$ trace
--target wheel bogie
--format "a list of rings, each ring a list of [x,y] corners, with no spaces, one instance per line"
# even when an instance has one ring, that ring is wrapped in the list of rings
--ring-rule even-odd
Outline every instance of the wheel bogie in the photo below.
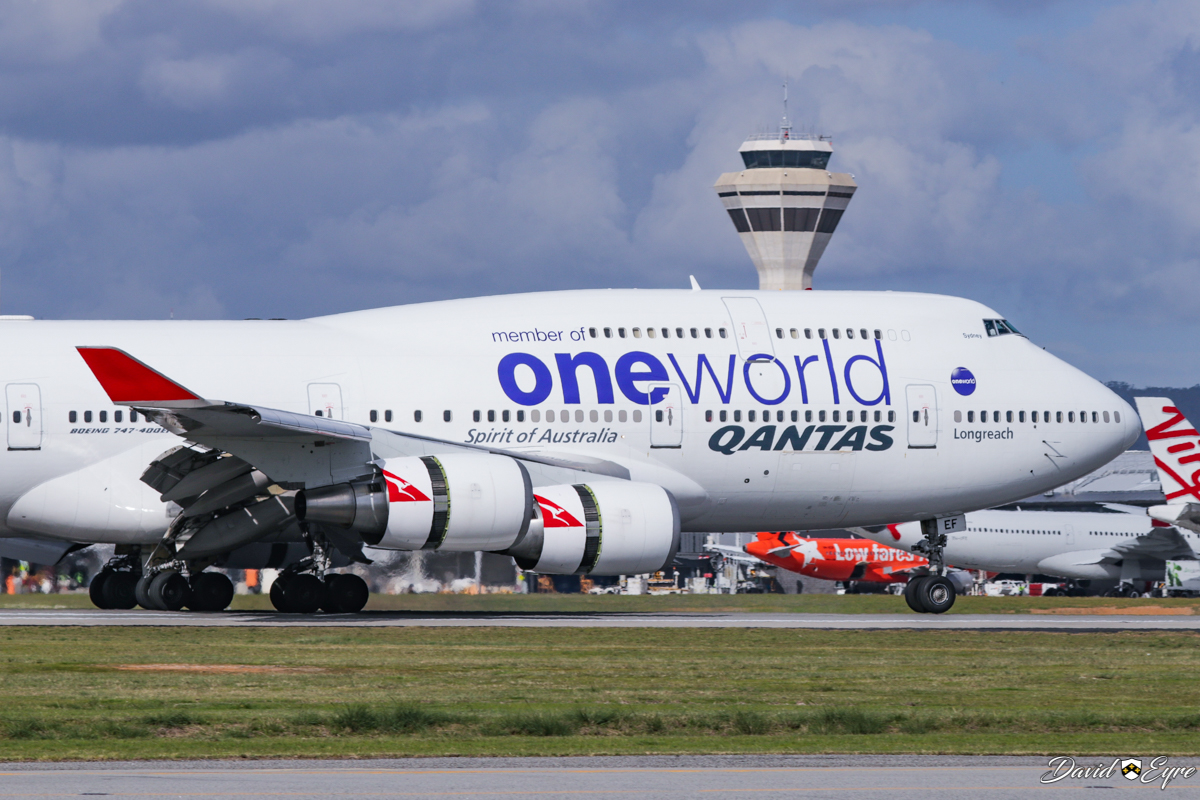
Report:
[[[336,613],[357,613],[363,609],[369,598],[369,589],[366,583],[360,576],[352,574],[332,574],[326,576],[326,603],[322,606],[327,612]]]
[[[186,604],[190,610],[201,612],[214,612],[221,611],[228,607],[232,601],[234,593],[232,582],[225,575],[215,572],[202,572],[192,577],[190,596]]]
[[[937,614],[946,612],[954,605],[956,593],[952,582],[944,576],[929,576],[920,583],[915,592],[916,600],[925,612]]]
[[[89,585],[89,596],[92,602],[97,608],[104,609],[108,609],[107,600],[104,595],[103,588],[110,574],[108,571],[100,570],[92,579]]]
[[[101,592],[104,603],[103,608],[128,610],[133,608],[137,603],[135,595],[135,589],[139,576],[127,571],[109,572],[102,585]]]
[[[154,576],[150,583],[146,593],[151,602],[162,610],[177,611],[183,608],[188,602],[191,590],[186,578],[176,570],[166,570]]]

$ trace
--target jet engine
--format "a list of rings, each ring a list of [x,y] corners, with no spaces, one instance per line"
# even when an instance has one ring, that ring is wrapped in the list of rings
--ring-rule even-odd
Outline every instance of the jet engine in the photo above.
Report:
[[[680,544],[680,517],[674,498],[662,487],[651,483],[616,481],[598,481],[587,484],[538,487],[534,494],[538,508],[538,518],[532,521],[524,536],[504,553],[513,556],[521,569],[551,574],[627,575],[652,572],[665,568],[674,558]]]
[[[367,544],[384,549],[404,550],[435,549],[450,551],[503,550],[524,536],[532,518],[533,496],[531,480],[524,466],[512,458],[488,454],[456,453],[435,456],[395,458],[381,462],[382,474],[379,478],[300,491],[295,501],[296,515],[299,520],[332,524],[358,532]]]

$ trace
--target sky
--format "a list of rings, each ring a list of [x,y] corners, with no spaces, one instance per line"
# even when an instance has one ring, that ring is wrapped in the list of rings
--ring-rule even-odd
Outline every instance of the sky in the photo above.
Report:
[[[802,2],[504,0],[5,0],[0,3],[0,313],[53,318],[298,318],[380,306],[486,294],[597,287],[687,287],[690,273],[706,288],[755,289],[757,275],[711,186],[719,174],[739,168],[738,147],[748,133],[777,130],[785,77],[795,126],[834,137],[831,169],[853,173],[859,188],[816,272],[815,288],[916,290],[966,296],[994,307],[1039,344],[1102,380],[1169,387],[1200,384],[1200,21],[1200,2],[924,2],[849,0]]]

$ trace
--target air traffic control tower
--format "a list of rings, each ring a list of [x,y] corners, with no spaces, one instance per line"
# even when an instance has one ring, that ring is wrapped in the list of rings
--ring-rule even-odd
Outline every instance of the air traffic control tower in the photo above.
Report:
[[[813,272],[857,187],[850,173],[828,173],[827,165],[833,149],[829,138],[793,134],[785,114],[779,134],[753,134],[738,148],[746,169],[721,175],[714,186],[758,271],[760,290],[811,289]]]

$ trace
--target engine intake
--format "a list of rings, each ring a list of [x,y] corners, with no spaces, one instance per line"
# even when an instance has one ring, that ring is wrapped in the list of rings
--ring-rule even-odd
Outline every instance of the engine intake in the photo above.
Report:
[[[662,487],[650,483],[615,481],[598,481],[594,483],[540,487],[535,492],[538,514],[523,537],[504,553],[513,556],[520,568],[548,574],[626,575],[652,572],[665,568],[674,558],[680,543],[680,517],[674,498]]]

